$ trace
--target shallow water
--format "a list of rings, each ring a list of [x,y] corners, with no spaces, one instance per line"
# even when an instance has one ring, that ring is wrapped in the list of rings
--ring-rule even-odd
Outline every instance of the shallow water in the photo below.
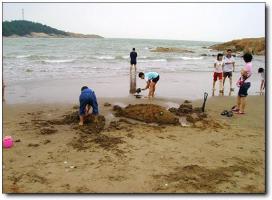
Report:
[[[91,79],[102,78],[107,79],[108,77],[125,76],[129,75],[129,70],[130,66],[129,59],[129,53],[134,46],[138,54],[138,58],[137,71],[156,71],[162,74],[167,73],[200,72],[211,72],[213,69],[213,63],[217,52],[204,48],[216,43],[214,42],[192,41],[158,40],[130,39],[112,39],[68,38],[3,38],[3,65],[4,79],[7,84],[18,83],[22,83],[28,81],[50,80],[69,79]],[[188,49],[194,51],[194,53],[165,53],[151,52],[150,50],[157,47],[175,47]],[[264,56],[254,56],[253,64],[255,68],[264,67]],[[236,61],[237,67],[237,71],[244,65],[242,59],[237,57]],[[201,55],[206,53],[208,56]]]
[[[78,102],[78,98],[81,86],[86,85],[94,89],[98,97],[128,97],[130,89],[135,89],[135,83],[139,87],[143,88],[146,84],[144,80],[140,80],[134,72],[130,78],[130,71],[129,54],[132,47],[135,47],[138,54],[137,72],[142,71],[156,71],[160,73],[160,79],[156,87],[156,97],[165,98],[194,99],[203,98],[203,93],[208,92],[211,97],[212,75],[214,58],[212,55],[218,53],[202,47],[206,47],[215,43],[211,42],[187,41],[155,40],[119,39],[88,39],[58,38],[54,39],[38,38],[3,38],[3,72],[4,82],[7,86],[5,89],[5,98],[7,103],[37,103],[66,102],[73,103]],[[253,64],[254,70],[252,77],[252,85],[249,91],[250,95],[258,95],[260,80],[259,74],[257,72],[258,67],[264,67],[265,61],[264,56],[254,56]],[[176,47],[194,50],[194,53],[160,53],[152,52],[149,50],[160,46],[165,47]],[[236,95],[238,90],[235,86],[235,82],[239,77],[239,71],[244,64],[241,57],[236,57],[236,71],[233,75],[233,86],[236,90],[229,95]],[[226,91],[229,91],[229,83],[227,79],[226,84]],[[147,96],[147,91],[143,91],[141,95]],[[209,56],[200,56],[204,53]],[[217,96],[218,90],[214,94]]]

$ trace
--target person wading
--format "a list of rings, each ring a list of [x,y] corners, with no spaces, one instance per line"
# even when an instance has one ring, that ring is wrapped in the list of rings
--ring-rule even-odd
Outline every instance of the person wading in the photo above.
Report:
[[[131,63],[130,70],[130,89],[129,93],[132,94],[134,94],[136,91],[136,72],[137,56],[137,51],[136,53],[135,48],[133,48],[131,53],[130,54],[130,65]]]

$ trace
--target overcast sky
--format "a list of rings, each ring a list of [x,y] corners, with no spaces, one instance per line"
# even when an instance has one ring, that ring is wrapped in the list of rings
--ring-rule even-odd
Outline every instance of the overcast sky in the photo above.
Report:
[[[22,19],[22,9],[24,9],[25,16],[25,20],[39,22],[61,30],[72,32],[88,34],[96,34],[110,38],[136,38],[159,39],[194,40],[211,41],[226,41],[234,39],[249,37],[263,37],[265,34],[265,3],[166,3],[155,3],[149,4],[143,3],[139,4],[133,3],[108,4],[86,3],[3,3],[3,19],[8,21]]]

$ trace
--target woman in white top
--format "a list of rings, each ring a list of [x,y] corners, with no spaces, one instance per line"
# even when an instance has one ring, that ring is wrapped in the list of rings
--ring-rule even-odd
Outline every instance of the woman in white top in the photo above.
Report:
[[[223,54],[219,53],[217,56],[217,60],[214,62],[214,66],[213,83],[213,91],[215,91],[215,84],[217,80],[218,77],[220,83],[219,88],[220,86],[220,91],[218,92],[223,93],[223,86],[222,82],[223,72]]]

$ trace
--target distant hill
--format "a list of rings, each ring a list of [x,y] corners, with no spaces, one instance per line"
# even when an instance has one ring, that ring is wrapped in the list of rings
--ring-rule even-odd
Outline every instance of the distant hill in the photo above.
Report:
[[[2,23],[2,32],[3,36],[8,37],[47,37],[45,38],[52,37],[66,37],[85,38],[104,38],[98,35],[90,34],[85,35],[85,34],[74,33],[62,31],[43,24],[24,20],[15,20],[13,21],[6,21]]]
[[[231,49],[236,52],[238,51],[243,52],[249,52],[256,55],[264,55],[265,53],[265,38],[263,37],[259,38],[246,38],[238,40],[233,40],[225,43],[217,44],[210,46],[209,48],[220,51],[223,51],[227,49]]]

